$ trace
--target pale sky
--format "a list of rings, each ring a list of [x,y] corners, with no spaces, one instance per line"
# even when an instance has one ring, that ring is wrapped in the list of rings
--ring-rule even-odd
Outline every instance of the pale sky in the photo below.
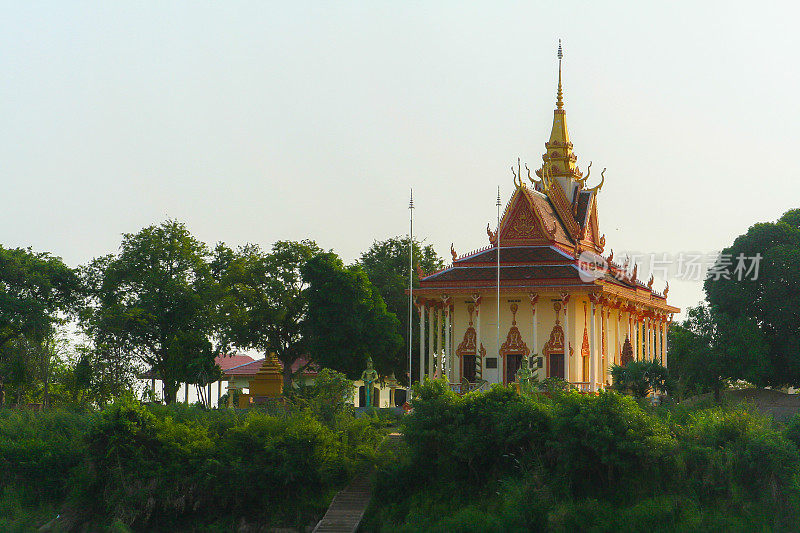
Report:
[[[277,239],[313,238],[351,262],[374,241],[408,232],[408,188],[416,194],[415,231],[449,260],[451,241],[460,254],[487,244],[485,225],[495,220],[496,186],[506,202],[513,189],[510,167],[518,157],[537,169],[550,129],[555,97],[557,39],[563,39],[565,108],[580,169],[593,160],[593,176],[608,167],[599,203],[600,227],[609,249],[673,254],[720,250],[755,222],[776,220],[787,209],[800,206],[800,184],[794,156],[800,143],[797,5],[792,3],[498,2],[62,2],[3,2],[0,7],[0,167],[3,196],[0,212],[0,244],[53,252],[74,266],[117,249],[121,235],[168,218],[181,219],[204,242],[257,243],[267,247]],[[685,309],[702,298],[701,282],[671,281],[670,302]]]

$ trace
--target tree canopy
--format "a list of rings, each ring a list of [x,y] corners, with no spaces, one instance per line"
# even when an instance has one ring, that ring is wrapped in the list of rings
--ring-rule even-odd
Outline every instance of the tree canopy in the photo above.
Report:
[[[303,330],[308,350],[312,357],[323,366],[343,372],[351,379],[357,379],[365,367],[368,357],[372,358],[376,369],[380,375],[387,376],[394,372],[396,377],[405,369],[404,359],[400,350],[402,338],[398,332],[399,322],[396,316],[387,310],[385,302],[360,266],[345,267],[337,255],[331,252],[318,254],[307,262],[302,269],[303,278],[309,285],[305,292],[309,307]]]
[[[292,365],[299,358],[306,355],[302,332],[302,324],[307,312],[308,304],[305,292],[307,285],[302,274],[302,268],[312,257],[322,251],[313,241],[277,241],[268,254],[255,245],[247,245],[234,252],[223,245],[217,247],[212,265],[220,280],[224,296],[221,305],[223,315],[222,330],[232,344],[245,349],[256,349],[263,353],[274,352],[284,365],[284,392],[290,391],[292,384]]]
[[[767,381],[768,373],[766,354],[767,348],[755,322],[747,317],[732,318],[707,305],[702,304],[688,309],[687,318],[682,324],[675,324],[670,329],[670,345],[669,362],[670,374],[676,377],[680,395],[713,391],[717,398],[726,381],[740,379],[760,385]]]
[[[709,276],[704,285],[708,301],[723,328],[730,324],[733,332],[745,328],[749,337],[759,334],[766,344],[766,366],[762,362],[745,373],[763,384],[776,386],[789,385],[800,386],[800,267],[800,208],[786,212],[777,222],[755,224],[744,234],[736,238],[731,246],[724,249],[715,268],[729,264],[729,274]],[[753,259],[759,257],[756,268]],[[743,262],[747,270],[740,267]]]
[[[60,258],[51,256],[47,253],[37,253],[27,249],[10,249],[0,246],[0,349],[7,343],[22,336],[44,336],[58,319],[59,313],[72,313],[76,308],[81,287],[80,281],[75,271],[64,264]]]
[[[409,239],[405,237],[394,237],[381,241],[377,241],[366,251],[362,254],[358,262],[368,276],[370,281],[384,299],[387,309],[399,319],[397,333],[402,336],[403,342],[399,348],[399,357],[404,358],[408,352],[408,296],[406,292],[409,285]],[[425,272],[433,272],[444,267],[444,262],[431,245],[423,246],[419,241],[413,240],[413,262]],[[419,352],[419,320],[412,319],[412,352],[416,358]],[[419,277],[415,268],[412,274],[414,287],[419,287]],[[407,363],[403,363],[403,370],[398,369],[397,376],[404,376],[407,371]],[[412,370],[418,371],[419,365],[412,365]]]
[[[43,342],[51,335],[54,325],[66,316],[76,311],[81,293],[81,282],[75,271],[64,264],[60,258],[26,249],[10,249],[0,246],[0,405],[5,401],[5,388],[7,384],[19,392],[21,386],[29,381],[36,368]]]
[[[155,370],[164,384],[164,398],[167,403],[173,402],[180,382],[201,384],[215,377],[219,371],[214,362],[216,352],[211,341],[216,325],[216,304],[219,297],[217,285],[212,277],[209,263],[210,255],[206,246],[192,236],[183,223],[171,220],[158,225],[149,226],[134,234],[124,234],[119,254],[97,259],[88,267],[86,279],[92,282],[92,303],[85,317],[87,328],[98,344],[123,347]]]

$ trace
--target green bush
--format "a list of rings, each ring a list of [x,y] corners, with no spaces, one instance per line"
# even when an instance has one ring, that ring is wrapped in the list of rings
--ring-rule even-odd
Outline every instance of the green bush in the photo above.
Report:
[[[84,412],[59,409],[41,412],[26,410],[1,409],[0,414],[0,473],[0,489],[13,486],[17,488],[26,500],[36,504],[44,502],[60,501],[66,493],[66,484],[70,470],[81,461],[85,451],[83,437],[95,416]]]
[[[150,530],[169,531],[199,529],[226,531],[246,526],[250,523],[303,527],[319,519],[333,495],[355,474],[376,462],[376,447],[386,433],[385,424],[377,417],[354,418],[350,412],[338,412],[332,421],[311,410],[281,409],[272,414],[266,411],[207,410],[192,406],[145,406],[128,396],[96,414],[58,410],[41,412],[0,410],[0,531],[33,530],[60,514],[57,530]]]
[[[409,452],[397,462],[381,464],[365,528],[378,531],[461,531],[484,530],[511,531],[710,531],[793,530],[800,516],[800,457],[796,443],[800,437],[800,415],[781,431],[774,427],[772,421],[739,406],[726,405],[709,409],[702,405],[652,408],[613,391],[590,395],[573,392],[555,392],[524,397],[503,386],[458,397],[443,383],[429,382],[416,389],[412,414],[402,423]]]
[[[613,389],[622,392],[629,392],[638,397],[646,397],[650,391],[658,393],[667,393],[673,390],[673,383],[666,368],[656,361],[630,361],[622,366],[612,364],[611,371]]]
[[[403,420],[403,430],[415,461],[423,472],[440,475],[455,479],[468,478],[474,481],[485,479],[498,473],[529,468],[540,462],[551,421],[549,405],[544,401],[537,401],[519,395],[512,388],[495,385],[486,393],[474,392],[459,398],[443,381],[429,381],[415,390],[413,403],[414,413]]]
[[[633,399],[611,392],[603,392],[596,396],[572,393],[560,396],[554,407],[552,432],[548,441],[550,467],[557,480],[565,480],[568,484],[569,494],[579,496],[621,490],[638,491],[668,473],[670,466],[669,458],[676,444],[667,427],[658,419],[645,413]]]
[[[770,420],[743,407],[733,409],[717,408],[699,411],[683,429],[681,436],[683,444],[679,458],[689,474],[685,480],[701,498],[707,501],[727,499],[747,505],[760,502],[773,506],[777,512],[782,506],[780,500],[794,490],[800,459],[796,445],[773,427]]]

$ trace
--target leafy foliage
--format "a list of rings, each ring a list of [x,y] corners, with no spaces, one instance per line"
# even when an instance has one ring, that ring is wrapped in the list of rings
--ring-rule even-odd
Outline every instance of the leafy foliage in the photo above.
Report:
[[[800,516],[800,488],[797,484],[800,455],[795,445],[797,420],[786,431],[788,438],[765,418],[741,407],[714,407],[674,417],[666,407],[654,412],[639,405],[634,399],[611,391],[594,396],[567,391],[521,397],[505,386],[457,397],[443,382],[427,382],[416,390],[413,413],[403,421],[404,434],[411,453],[394,463],[383,465],[377,476],[375,496],[364,528],[377,531],[447,531],[518,530],[551,531],[587,530],[658,531],[717,530],[790,530]]]
[[[370,248],[361,255],[358,263],[366,273],[370,281],[385,301],[388,311],[395,314],[399,321],[398,333],[403,337],[403,345],[399,350],[402,355],[408,354],[408,296],[406,292],[409,286],[409,238],[393,237],[385,240],[374,242]],[[414,263],[425,272],[434,272],[444,267],[444,262],[431,245],[424,246],[415,239],[412,244]],[[412,318],[412,331],[411,336],[412,354],[419,355],[419,321]],[[396,368],[395,375],[404,383],[407,370],[405,362],[402,370]],[[411,274],[414,288],[419,287],[419,276],[415,268]],[[412,365],[412,371],[418,371],[419,365]]]
[[[681,324],[670,327],[669,355],[670,373],[678,380],[678,390],[683,393],[713,391],[718,400],[721,390],[728,379],[741,379],[757,384],[769,383],[767,347],[755,321],[746,317],[733,318],[707,305],[700,305],[688,310],[688,318]]]
[[[353,394],[354,388],[353,383],[342,373],[323,367],[316,376],[313,385],[301,388],[297,401],[302,405],[308,406],[317,418],[330,425],[334,423],[340,417],[346,414],[352,414],[353,404]]]
[[[755,375],[756,382],[775,386],[800,385],[800,272],[797,267],[800,262],[800,209],[794,209],[784,214],[776,223],[757,223],[744,234],[736,238],[731,246],[721,252],[733,262],[731,276],[709,277],[704,285],[709,304],[717,315],[722,316],[731,324],[731,331],[744,335],[756,345],[742,349],[759,349],[759,355],[766,365],[759,364],[754,368],[742,367],[743,372]],[[740,276],[736,269],[740,257],[751,258],[758,254],[761,258],[757,278],[750,274]],[[756,330],[762,340],[754,340]],[[735,348],[737,344],[732,342],[730,348]]]
[[[323,423],[308,410],[292,410],[273,415],[255,410],[246,415],[232,410],[205,410],[183,405],[145,407],[130,398],[122,398],[98,414],[57,410],[43,412],[0,410],[0,466],[5,474],[0,479],[0,505],[17,505],[13,514],[22,515],[22,509],[57,507],[51,518],[60,513],[61,517],[53,526],[58,530],[105,530],[114,524],[135,530],[164,531],[203,529],[229,530],[263,524],[304,527],[319,518],[337,489],[375,460],[376,446],[385,433],[378,421],[344,414],[330,424]]]
[[[212,267],[224,291],[221,307],[225,319],[221,324],[223,333],[235,345],[245,349],[255,349],[265,354],[273,351],[284,365],[284,389],[286,393],[292,391],[292,366],[299,357],[307,355],[302,334],[302,325],[307,313],[308,303],[304,292],[308,285],[300,271],[307,261],[322,251],[312,240],[298,241],[279,241],[274,244],[270,253],[263,252],[257,245],[247,245],[234,252],[223,245],[218,245]]]
[[[11,384],[12,390],[19,396],[23,391],[19,388],[31,380],[29,376],[34,370],[35,365],[32,359],[34,349],[41,344],[61,318],[75,312],[82,292],[80,280],[74,270],[66,266],[61,259],[45,253],[37,253],[27,249],[8,249],[0,246],[0,406],[5,401],[6,383]]]
[[[611,372],[613,382],[612,386],[614,390],[625,392],[629,391],[638,397],[645,397],[651,391],[664,394],[671,391],[673,387],[667,369],[657,361],[631,361],[624,365],[612,365]]]
[[[164,399],[169,403],[174,401],[180,382],[203,384],[214,377],[218,370],[214,363],[216,351],[209,340],[216,327],[215,316],[219,290],[211,274],[208,251],[205,245],[194,238],[181,222],[167,221],[160,225],[147,227],[134,234],[124,234],[120,254],[95,260],[85,271],[85,278],[92,288],[92,304],[84,314],[84,323],[98,346],[127,350],[139,357],[142,362],[155,369],[164,383]]]
[[[309,284],[306,294],[309,306],[307,318],[304,325],[304,333],[309,352],[314,360],[323,366],[341,371],[351,379],[357,379],[365,367],[368,357],[372,358],[379,375],[386,376],[405,368],[405,360],[399,350],[403,340],[398,332],[398,321],[395,315],[389,312],[381,296],[360,267],[345,267],[340,259],[333,253],[322,253],[307,262],[302,270],[303,277]]]

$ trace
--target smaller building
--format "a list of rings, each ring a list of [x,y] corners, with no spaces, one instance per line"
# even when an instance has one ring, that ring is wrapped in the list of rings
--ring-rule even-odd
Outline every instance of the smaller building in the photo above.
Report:
[[[262,358],[223,370],[225,377],[228,381],[227,389],[231,398],[230,393],[235,390],[239,394],[251,395],[251,388],[264,364],[266,359]],[[406,399],[406,388],[398,384],[394,378],[387,378],[381,383],[373,384],[372,402],[374,407],[380,407],[385,408],[402,406]],[[292,364],[292,372],[295,373],[304,368],[300,377],[294,382],[306,386],[313,385],[318,374],[319,367],[313,364],[309,365],[307,359],[299,358]],[[353,384],[353,403],[355,407],[364,407],[365,397],[364,383],[360,380],[355,380]],[[283,363],[276,359],[278,366],[276,372],[282,373]]]
[[[215,362],[223,373],[223,378],[207,385],[202,390],[199,386],[186,383],[180,384],[176,395],[176,402],[191,404],[201,402],[206,403],[211,408],[218,407],[220,398],[227,392],[227,378],[224,374],[228,369],[245,365],[253,362],[253,358],[247,355],[231,354],[222,354],[215,357]],[[163,401],[163,383],[154,369],[150,369],[139,377],[146,390],[144,398],[158,402]]]

